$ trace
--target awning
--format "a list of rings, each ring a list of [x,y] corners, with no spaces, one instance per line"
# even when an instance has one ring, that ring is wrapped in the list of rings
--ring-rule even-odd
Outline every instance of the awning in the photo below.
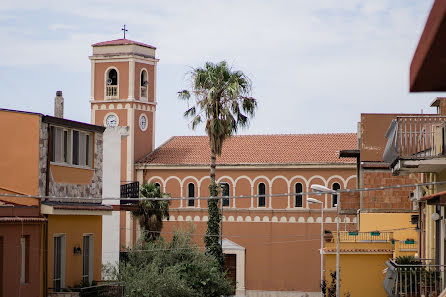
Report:
[[[446,206],[446,191],[441,191],[443,192],[440,192],[420,198],[420,200],[425,201],[426,201],[428,205],[433,205]]]
[[[419,42],[411,63],[410,70],[410,92],[437,91],[446,91],[446,5],[446,1],[442,0],[435,0],[434,4],[429,15]]]

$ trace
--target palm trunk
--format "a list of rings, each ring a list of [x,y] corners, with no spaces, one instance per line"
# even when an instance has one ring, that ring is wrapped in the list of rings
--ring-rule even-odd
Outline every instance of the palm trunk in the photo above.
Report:
[[[224,267],[224,260],[222,250],[222,248],[219,243],[219,227],[221,219],[221,215],[219,207],[218,199],[209,199],[208,202],[208,216],[207,229],[205,239],[206,250],[208,254],[214,256],[218,263],[220,269],[223,271]],[[210,176],[210,180],[209,191],[211,197],[218,197],[218,186],[216,182],[216,155],[214,151],[211,154]]]

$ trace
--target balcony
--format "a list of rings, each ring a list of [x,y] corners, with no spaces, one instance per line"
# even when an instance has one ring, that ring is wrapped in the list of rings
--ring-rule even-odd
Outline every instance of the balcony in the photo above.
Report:
[[[49,288],[48,296],[51,297],[124,297],[124,284],[119,282],[100,281],[97,285],[79,288],[66,288],[62,289],[62,292],[54,292],[52,288]]]
[[[393,232],[380,232],[376,231],[368,232],[344,231],[341,231],[339,235],[340,237],[340,243],[388,243],[392,242],[393,238]],[[337,232],[333,232],[333,237],[330,242],[337,243]],[[327,242],[327,234],[325,237]]]
[[[402,116],[393,120],[386,134],[387,142],[383,156],[383,160],[391,164],[392,171],[395,175],[422,172],[438,172],[442,170],[446,164],[445,139],[444,133],[446,120],[446,116]]]
[[[118,99],[118,86],[116,85],[107,85],[106,88],[106,92],[105,99],[111,100],[116,99]]]
[[[138,204],[138,200],[134,199],[139,197],[139,182],[134,182],[130,183],[121,185],[120,192],[120,197],[123,198],[128,198],[126,199],[121,199],[120,202],[120,209],[123,210],[131,210],[135,209],[137,204]]]
[[[417,297],[428,296],[435,297],[440,295],[444,288],[442,284],[445,274],[445,265],[440,265],[428,264],[427,261],[418,261],[418,263],[408,264],[398,264],[392,259],[386,262],[386,275],[383,284],[388,296],[406,296]]]

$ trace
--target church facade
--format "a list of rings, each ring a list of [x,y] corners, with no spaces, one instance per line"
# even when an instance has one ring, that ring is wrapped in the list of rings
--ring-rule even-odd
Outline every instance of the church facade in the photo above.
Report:
[[[224,196],[249,196],[244,198],[222,198],[223,221],[222,226],[222,244],[226,259],[227,268],[235,283],[237,296],[301,296],[305,293],[320,295],[320,254],[321,224],[323,220],[326,230],[336,230],[336,206],[341,201],[338,195],[315,196],[324,206],[324,215],[322,219],[320,204],[307,204],[305,196],[293,193],[307,192],[314,183],[334,189],[356,188],[356,159],[339,158],[339,150],[357,149],[357,136],[352,133],[339,134],[254,135],[234,136],[225,142],[222,156],[217,158],[217,178]],[[170,209],[170,219],[164,223],[162,236],[169,238],[176,229],[194,227],[193,239],[202,246],[207,222],[207,201],[199,197],[208,197],[210,152],[207,136],[173,137],[158,148],[154,148],[156,101],[156,69],[158,60],[155,56],[155,47],[125,39],[96,43],[90,58],[92,67],[92,90],[90,99],[93,124],[109,126],[128,126],[129,136],[121,141],[121,184],[137,181],[141,184],[149,182],[158,183],[162,190],[183,200],[173,200]],[[139,226],[128,211],[120,210],[120,248],[132,247],[139,237]],[[342,200],[350,203],[340,205],[343,210],[340,221],[342,230],[356,230],[356,199],[343,196]]]

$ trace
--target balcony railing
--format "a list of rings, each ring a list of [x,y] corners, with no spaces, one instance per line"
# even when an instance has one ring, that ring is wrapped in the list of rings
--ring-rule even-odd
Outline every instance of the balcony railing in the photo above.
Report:
[[[107,85],[106,88],[106,99],[118,99],[118,86],[116,85]]]
[[[123,198],[129,198],[125,200],[120,200],[120,205],[133,204],[137,204],[138,202],[139,201],[131,198],[138,198],[139,196],[139,182],[134,182],[122,185],[121,184],[120,193],[120,197]]]
[[[359,242],[391,242],[393,239],[393,232],[379,232],[377,231],[367,232],[345,231],[341,231],[339,235],[340,235],[340,242],[356,243]],[[333,232],[333,242],[337,242],[337,232]]]
[[[51,297],[68,297],[66,296],[73,297],[124,297],[124,288],[125,288],[124,284],[120,282],[100,281],[97,285],[79,288],[65,288],[60,291],[62,292],[54,292],[52,288],[49,288],[48,296]]]
[[[145,86],[141,86],[140,89],[140,95],[141,99],[147,99],[147,87]]]
[[[400,252],[416,252],[418,249],[418,242],[413,240],[404,240],[400,241],[395,241],[395,249]]]
[[[445,265],[440,265],[428,264],[424,263],[418,264],[398,264],[392,260],[389,260],[386,264],[387,268],[386,275],[384,282],[384,287],[389,297],[390,296],[420,297],[425,296],[435,297],[440,295],[444,288],[442,284],[445,274]]]
[[[422,159],[436,157],[445,155],[445,142],[444,131],[446,120],[446,116],[402,116],[393,120],[386,134],[387,142],[383,157],[384,161],[392,164],[399,159]]]

